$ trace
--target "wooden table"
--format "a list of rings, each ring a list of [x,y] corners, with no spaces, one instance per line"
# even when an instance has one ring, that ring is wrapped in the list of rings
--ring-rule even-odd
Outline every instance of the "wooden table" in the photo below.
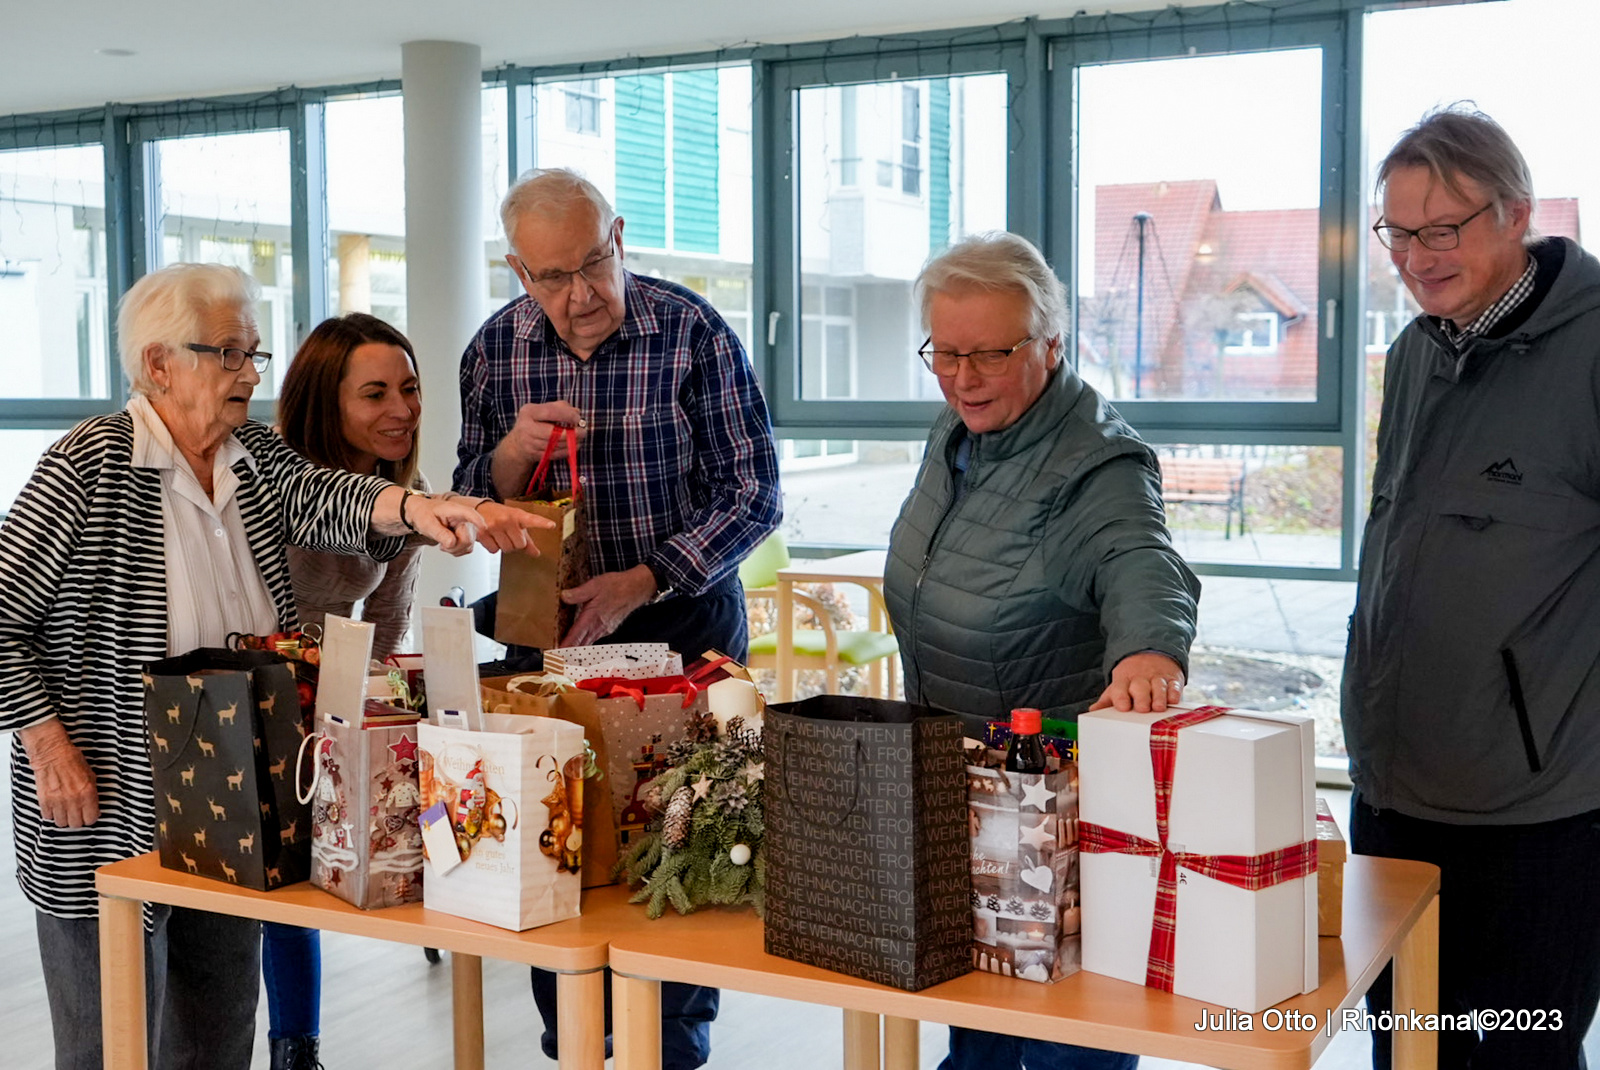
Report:
[[[1345,869],[1344,936],[1320,940],[1320,988],[1279,1005],[1278,1010],[1313,1016],[1315,1031],[1266,1030],[1259,1014],[1252,1032],[1196,1031],[1203,1012],[1219,1013],[1220,1008],[1082,971],[1051,986],[976,972],[914,994],[764,954],[761,922],[749,912],[703,911],[620,932],[611,942],[615,1070],[659,1070],[661,980],[715,986],[845,1009],[845,1068],[860,1070],[879,1066],[878,1015],[885,1015],[883,1065],[888,1070],[911,1070],[918,1065],[916,1022],[928,1021],[1243,1070],[1286,1070],[1311,1066],[1333,1037],[1325,1027],[1330,1013],[1337,1031],[1341,1009],[1356,1007],[1385,964],[1395,961],[1395,1009],[1431,1013],[1437,1010],[1438,869],[1425,863],[1353,856]],[[1394,1066],[1403,1070],[1435,1066],[1436,1034],[1395,1032]]]
[[[883,579],[887,555],[887,550],[864,550],[800,566],[792,566],[778,570],[776,606],[777,623],[776,654],[777,702],[793,702],[795,689],[794,628],[794,589],[797,584],[820,583],[853,583],[869,589],[869,629],[888,633],[888,623],[882,600]],[[889,664],[875,663],[871,666],[874,694],[881,695],[887,693],[878,681],[878,674],[887,670],[893,680],[895,658],[888,658]]]
[[[627,903],[627,889],[612,887],[584,891],[580,918],[518,933],[429,910],[417,903],[365,912],[306,883],[264,893],[162,868],[154,852],[99,868],[95,882],[100,895],[100,943],[104,1047],[106,1070],[147,1070],[142,902],[160,903],[451,951],[454,1019],[454,1065],[460,1070],[482,1070],[484,1063],[481,959],[487,957],[523,963],[558,972],[560,1070],[601,1070],[604,1064],[604,974],[610,938],[645,923],[643,909]]]

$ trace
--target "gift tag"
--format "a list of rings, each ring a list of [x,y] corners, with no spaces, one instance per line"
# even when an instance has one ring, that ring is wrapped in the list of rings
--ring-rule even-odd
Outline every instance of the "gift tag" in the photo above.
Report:
[[[463,862],[456,840],[447,805],[441,799],[422,813],[419,818],[425,854],[441,876],[449,873]]]

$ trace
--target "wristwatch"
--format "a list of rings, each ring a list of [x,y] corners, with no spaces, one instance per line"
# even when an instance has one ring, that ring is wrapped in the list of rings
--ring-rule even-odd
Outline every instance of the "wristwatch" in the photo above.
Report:
[[[651,605],[662,602],[671,597],[676,591],[669,585],[663,585],[661,574],[649,563],[645,562],[645,566],[651,573],[655,580],[657,587],[657,591],[644,605]]]

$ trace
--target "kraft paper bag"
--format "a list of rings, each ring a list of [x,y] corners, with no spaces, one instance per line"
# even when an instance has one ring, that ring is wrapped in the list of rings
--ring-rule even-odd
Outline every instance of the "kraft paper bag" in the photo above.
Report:
[[[571,806],[573,773],[580,778],[584,761],[583,728],[555,718],[527,717],[524,733],[476,731],[420,723],[419,781],[425,854],[424,903],[429,908],[519,932],[579,915],[583,830],[575,825]]]
[[[578,607],[562,602],[559,593],[589,580],[587,532],[576,459],[577,437],[575,429],[556,429],[523,498],[508,499],[505,504],[554,521],[554,529],[534,528],[527,532],[539,552],[536,557],[523,553],[502,553],[494,639],[502,643],[522,645],[543,650],[560,646],[560,640],[571,627]],[[560,431],[566,431],[571,493],[566,497],[540,498],[535,493],[543,484]]]
[[[156,800],[156,838],[162,866],[263,891],[304,880],[309,871],[309,811],[297,799],[292,779],[294,762],[305,731],[297,682],[291,662],[273,652],[201,648],[180,656],[150,663],[143,668],[145,713]]]
[[[970,972],[973,931],[968,854],[967,797],[960,719],[904,703],[844,696],[820,696],[805,701],[768,707],[765,719],[766,894],[765,947],[769,953],[908,990],[921,989]]]

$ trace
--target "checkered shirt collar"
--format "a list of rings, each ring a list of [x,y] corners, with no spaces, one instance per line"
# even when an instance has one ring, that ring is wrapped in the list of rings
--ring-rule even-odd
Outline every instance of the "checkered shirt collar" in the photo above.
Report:
[[[1530,255],[1525,270],[1519,279],[1496,301],[1487,308],[1465,328],[1459,329],[1448,319],[1435,319],[1448,342],[1459,348],[1467,339],[1485,336],[1490,330],[1533,293],[1538,262]]]

